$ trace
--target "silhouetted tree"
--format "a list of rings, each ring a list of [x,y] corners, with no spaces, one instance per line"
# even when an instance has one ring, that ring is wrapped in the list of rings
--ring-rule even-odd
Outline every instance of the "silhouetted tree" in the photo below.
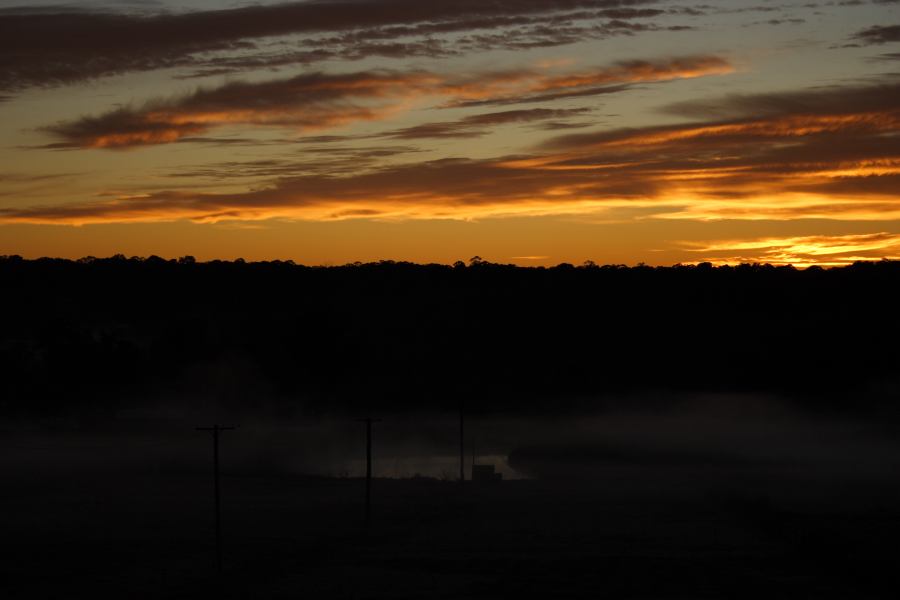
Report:
[[[551,399],[555,411],[606,394],[636,393],[658,389],[681,391],[757,391],[788,394],[821,404],[851,397],[857,406],[876,399],[873,390],[900,383],[900,348],[886,341],[900,337],[900,318],[894,304],[900,290],[900,262],[887,261],[801,270],[764,265],[651,267],[599,266],[514,267],[473,258],[470,265],[421,265],[390,261],[331,267],[307,267],[285,261],[247,262],[134,259],[31,260],[0,256],[0,285],[13,292],[0,295],[0,393],[3,411],[24,413],[112,411],[151,396],[186,397],[207,393],[217,373],[229,373],[226,397],[236,404],[267,396],[286,406],[313,411],[350,409],[371,399],[371,410],[454,405],[459,393],[471,394],[473,410],[539,410]],[[839,348],[878,348],[877,352],[838,352]],[[459,371],[451,368],[463,360],[474,367]]]

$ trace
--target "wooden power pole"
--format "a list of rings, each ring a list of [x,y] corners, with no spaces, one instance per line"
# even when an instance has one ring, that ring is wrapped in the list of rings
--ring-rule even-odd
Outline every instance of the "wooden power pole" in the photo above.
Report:
[[[214,502],[215,520],[215,536],[216,568],[220,575],[223,569],[222,548],[221,519],[221,502],[220,479],[219,454],[219,438],[220,432],[225,431],[234,430],[235,426],[222,426],[217,423],[210,427],[196,427],[196,431],[208,431],[212,433],[213,449]]]
[[[359,419],[360,422],[366,423],[366,481],[365,504],[365,519],[367,526],[371,520],[371,487],[373,467],[372,456],[372,423],[381,422],[381,419],[375,419],[368,417],[364,419]]]
[[[465,475],[464,468],[465,464],[464,449],[464,405],[462,400],[460,400],[459,409],[459,480],[462,484],[465,480]]]

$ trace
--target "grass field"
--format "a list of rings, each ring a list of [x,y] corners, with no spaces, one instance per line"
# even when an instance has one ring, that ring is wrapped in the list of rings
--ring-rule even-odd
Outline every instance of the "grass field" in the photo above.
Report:
[[[363,516],[364,482],[360,479],[313,478],[286,474],[224,474],[225,573],[218,579],[213,568],[211,479],[206,472],[169,474],[149,469],[135,472],[10,473],[0,506],[3,542],[7,555],[2,564],[3,598],[518,598],[893,598],[900,517],[897,493],[882,486],[845,488],[839,483],[797,473],[755,475],[715,472],[626,470],[570,481],[509,480],[492,486],[430,480],[374,480],[374,520],[367,529]]]

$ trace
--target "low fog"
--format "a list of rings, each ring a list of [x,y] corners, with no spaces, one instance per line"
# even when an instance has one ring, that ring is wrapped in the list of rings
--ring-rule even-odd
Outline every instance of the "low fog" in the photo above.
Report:
[[[810,413],[789,399],[770,396],[709,394],[598,399],[595,411],[550,415],[465,414],[465,455],[467,478],[471,463],[493,464],[505,479],[532,479],[602,487],[629,493],[740,495],[803,506],[835,503],[874,504],[894,496],[894,475],[900,465],[900,445],[896,423],[874,416]],[[204,403],[163,404],[122,410],[115,418],[91,422],[71,419],[6,421],[0,447],[0,464],[5,473],[29,480],[101,479],[113,476],[159,480],[190,475],[207,478],[211,462],[211,437],[193,428],[216,423],[238,427],[221,435],[222,469],[227,477],[354,478],[364,475],[365,425],[357,420],[369,414],[277,415],[270,411],[229,410],[208,401]],[[440,481],[456,481],[459,471],[459,413],[430,411],[375,414],[383,420],[374,426],[374,476],[380,478],[433,478]]]

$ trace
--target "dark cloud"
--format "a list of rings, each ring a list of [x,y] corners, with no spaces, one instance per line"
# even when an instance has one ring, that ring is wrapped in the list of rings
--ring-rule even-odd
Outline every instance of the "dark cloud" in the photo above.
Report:
[[[590,186],[578,194],[583,197],[617,197],[625,191],[614,177],[599,177],[587,172],[550,173],[535,169],[507,166],[496,160],[444,159],[428,162],[394,166],[348,177],[321,175],[279,178],[269,187],[238,194],[210,194],[168,191],[83,204],[19,209],[0,209],[0,221],[80,222],[175,219],[216,220],[227,218],[261,218],[274,215],[322,218],[336,218],[350,210],[371,210],[383,215],[457,216],[493,207],[514,211],[521,208],[520,203],[533,203],[562,185]],[[643,187],[646,194],[653,191],[653,185]],[[563,205],[560,199],[544,203]]]
[[[316,73],[258,83],[234,82],[215,88],[202,88],[186,96],[151,101],[139,107],[124,107],[103,114],[54,125],[44,129],[59,140],[49,148],[122,148],[175,142],[204,136],[210,129],[231,125],[247,125],[288,128],[303,133],[363,121],[381,120],[401,109],[404,101],[422,97],[449,97],[448,106],[543,101],[624,90],[626,86],[614,84],[670,80],[731,72],[732,66],[720,57],[701,56],[650,61],[627,61],[568,74],[551,74],[544,70],[521,70],[481,73],[452,77],[421,71],[370,71],[336,75]],[[400,137],[436,137],[476,135],[472,133],[475,121],[461,124],[421,126],[419,130],[395,134]],[[512,111],[504,114],[520,120],[537,112]]]
[[[403,164],[373,164],[371,169],[307,172],[289,165],[257,164],[247,168],[272,176],[270,183],[243,193],[224,194],[166,190],[83,204],[3,210],[1,221],[79,222],[125,220],[256,218],[285,217],[328,219],[374,210],[381,216],[418,217],[466,217],[502,214],[543,214],[597,209],[606,206],[656,207],[669,218],[899,218],[900,209],[900,82],[881,85],[807,90],[790,93],[727,97],[669,107],[670,112],[683,115],[707,114],[707,118],[680,124],[559,136],[543,144],[531,154],[483,160],[449,159]],[[450,128],[526,121],[538,113],[510,111],[473,116],[455,123]]]
[[[874,44],[881,44],[900,41],[900,25],[893,25],[889,26],[873,26],[858,32],[852,38],[861,43],[869,45]]]
[[[853,114],[897,109],[900,105],[897,94],[900,89],[900,84],[894,79],[886,82],[867,86],[853,87],[837,86],[789,92],[762,94],[736,94],[708,100],[694,100],[671,104],[663,108],[664,113],[685,117],[705,119],[740,119],[758,117],[766,117],[790,114]]]
[[[428,123],[383,133],[382,137],[401,139],[448,138],[462,138],[479,137],[489,132],[492,127],[500,125],[530,123],[555,119],[563,119],[575,116],[582,116],[593,110],[588,108],[560,109],[535,108],[535,109],[512,110],[474,115],[455,121]]]
[[[571,169],[602,168],[616,164],[622,182],[635,178],[678,186],[709,197],[736,198],[771,194],[800,193],[831,197],[897,196],[900,183],[900,83],[864,87],[824,89],[792,93],[726,97],[718,100],[683,103],[668,107],[670,113],[714,119],[689,124],[561,136],[542,145],[549,157],[540,162],[541,169]],[[740,215],[744,208],[737,204],[732,213]],[[848,212],[847,205],[836,212]],[[827,213],[828,206],[816,209]]]
[[[624,19],[646,18],[656,13],[629,9],[653,0],[501,0],[489,3],[478,0],[449,0],[425,2],[418,0],[318,0],[187,13],[134,14],[87,11],[65,8],[0,12],[0,90],[14,90],[37,85],[56,85],[125,72],[198,65],[205,69],[236,68],[245,60],[267,64],[289,61],[309,61],[328,57],[401,56],[449,52],[439,43],[426,40],[432,35],[540,24],[546,19],[572,14],[588,18],[586,11],[619,11],[607,27],[611,30],[628,26]],[[301,33],[314,47],[301,52],[276,52],[249,59],[241,55],[257,51],[261,40]],[[207,54],[225,51],[238,55],[230,66],[220,67]],[[316,36],[339,34],[315,43]],[[410,36],[426,37],[416,41],[398,40]]]
[[[496,106],[548,102],[557,100],[620,93],[632,88],[632,84],[620,84],[616,85],[607,85],[583,87],[557,92],[551,92],[547,91],[533,94],[472,100],[462,100],[448,104],[447,107],[454,108]]]
[[[62,185],[68,185],[70,181],[80,177],[83,173],[74,172],[64,173],[43,173],[39,174],[16,172],[0,172],[0,197],[13,199],[21,202],[24,198],[41,197],[49,190]]]
[[[541,123],[535,128],[545,131],[556,131],[576,129],[584,128],[594,126],[601,123],[597,121],[585,122],[573,122],[551,121]]]
[[[231,161],[192,167],[186,167],[167,173],[165,177],[184,179],[190,181],[202,180],[251,179],[255,180],[288,176],[313,175],[339,176],[351,170],[358,173],[368,169],[376,168],[385,161],[401,156],[422,152],[419,148],[408,146],[337,147],[330,145],[325,147],[319,146],[304,147],[300,158],[294,157],[248,161]]]
[[[586,72],[550,77],[522,93],[503,95],[485,98],[464,99],[448,104],[454,107],[466,107],[543,102],[572,98],[617,93],[629,89],[630,84],[663,81],[717,74],[725,74],[733,71],[732,65],[726,60],[718,56],[703,55],[674,58],[654,61],[644,60],[620,61],[609,67]]]
[[[763,25],[768,26],[791,25],[802,24],[806,22],[805,19],[799,18],[785,18],[783,19],[772,19],[764,21],[756,21],[752,23],[748,24],[748,26],[752,26]]]
[[[356,121],[382,118],[390,108],[383,101],[422,93],[437,83],[435,76],[421,72],[399,73],[379,71],[335,75],[316,73],[261,83],[234,82],[215,88],[198,90],[192,94],[172,99],[151,101],[138,108],[121,108],[96,117],[86,117],[75,121],[47,127],[47,131],[60,139],[62,147],[122,148],[172,142],[203,134],[213,127],[234,124],[287,127],[302,131],[332,127]]]
[[[601,23],[589,18],[585,21],[566,20],[554,23],[542,22],[525,27],[497,32],[474,34],[463,38],[456,46],[466,52],[473,52],[499,49],[512,50],[524,50],[551,47],[570,44],[589,39],[602,39],[614,36],[624,36],[653,31],[685,31],[693,28],[681,25],[667,26],[651,23],[637,23],[616,19]]]

